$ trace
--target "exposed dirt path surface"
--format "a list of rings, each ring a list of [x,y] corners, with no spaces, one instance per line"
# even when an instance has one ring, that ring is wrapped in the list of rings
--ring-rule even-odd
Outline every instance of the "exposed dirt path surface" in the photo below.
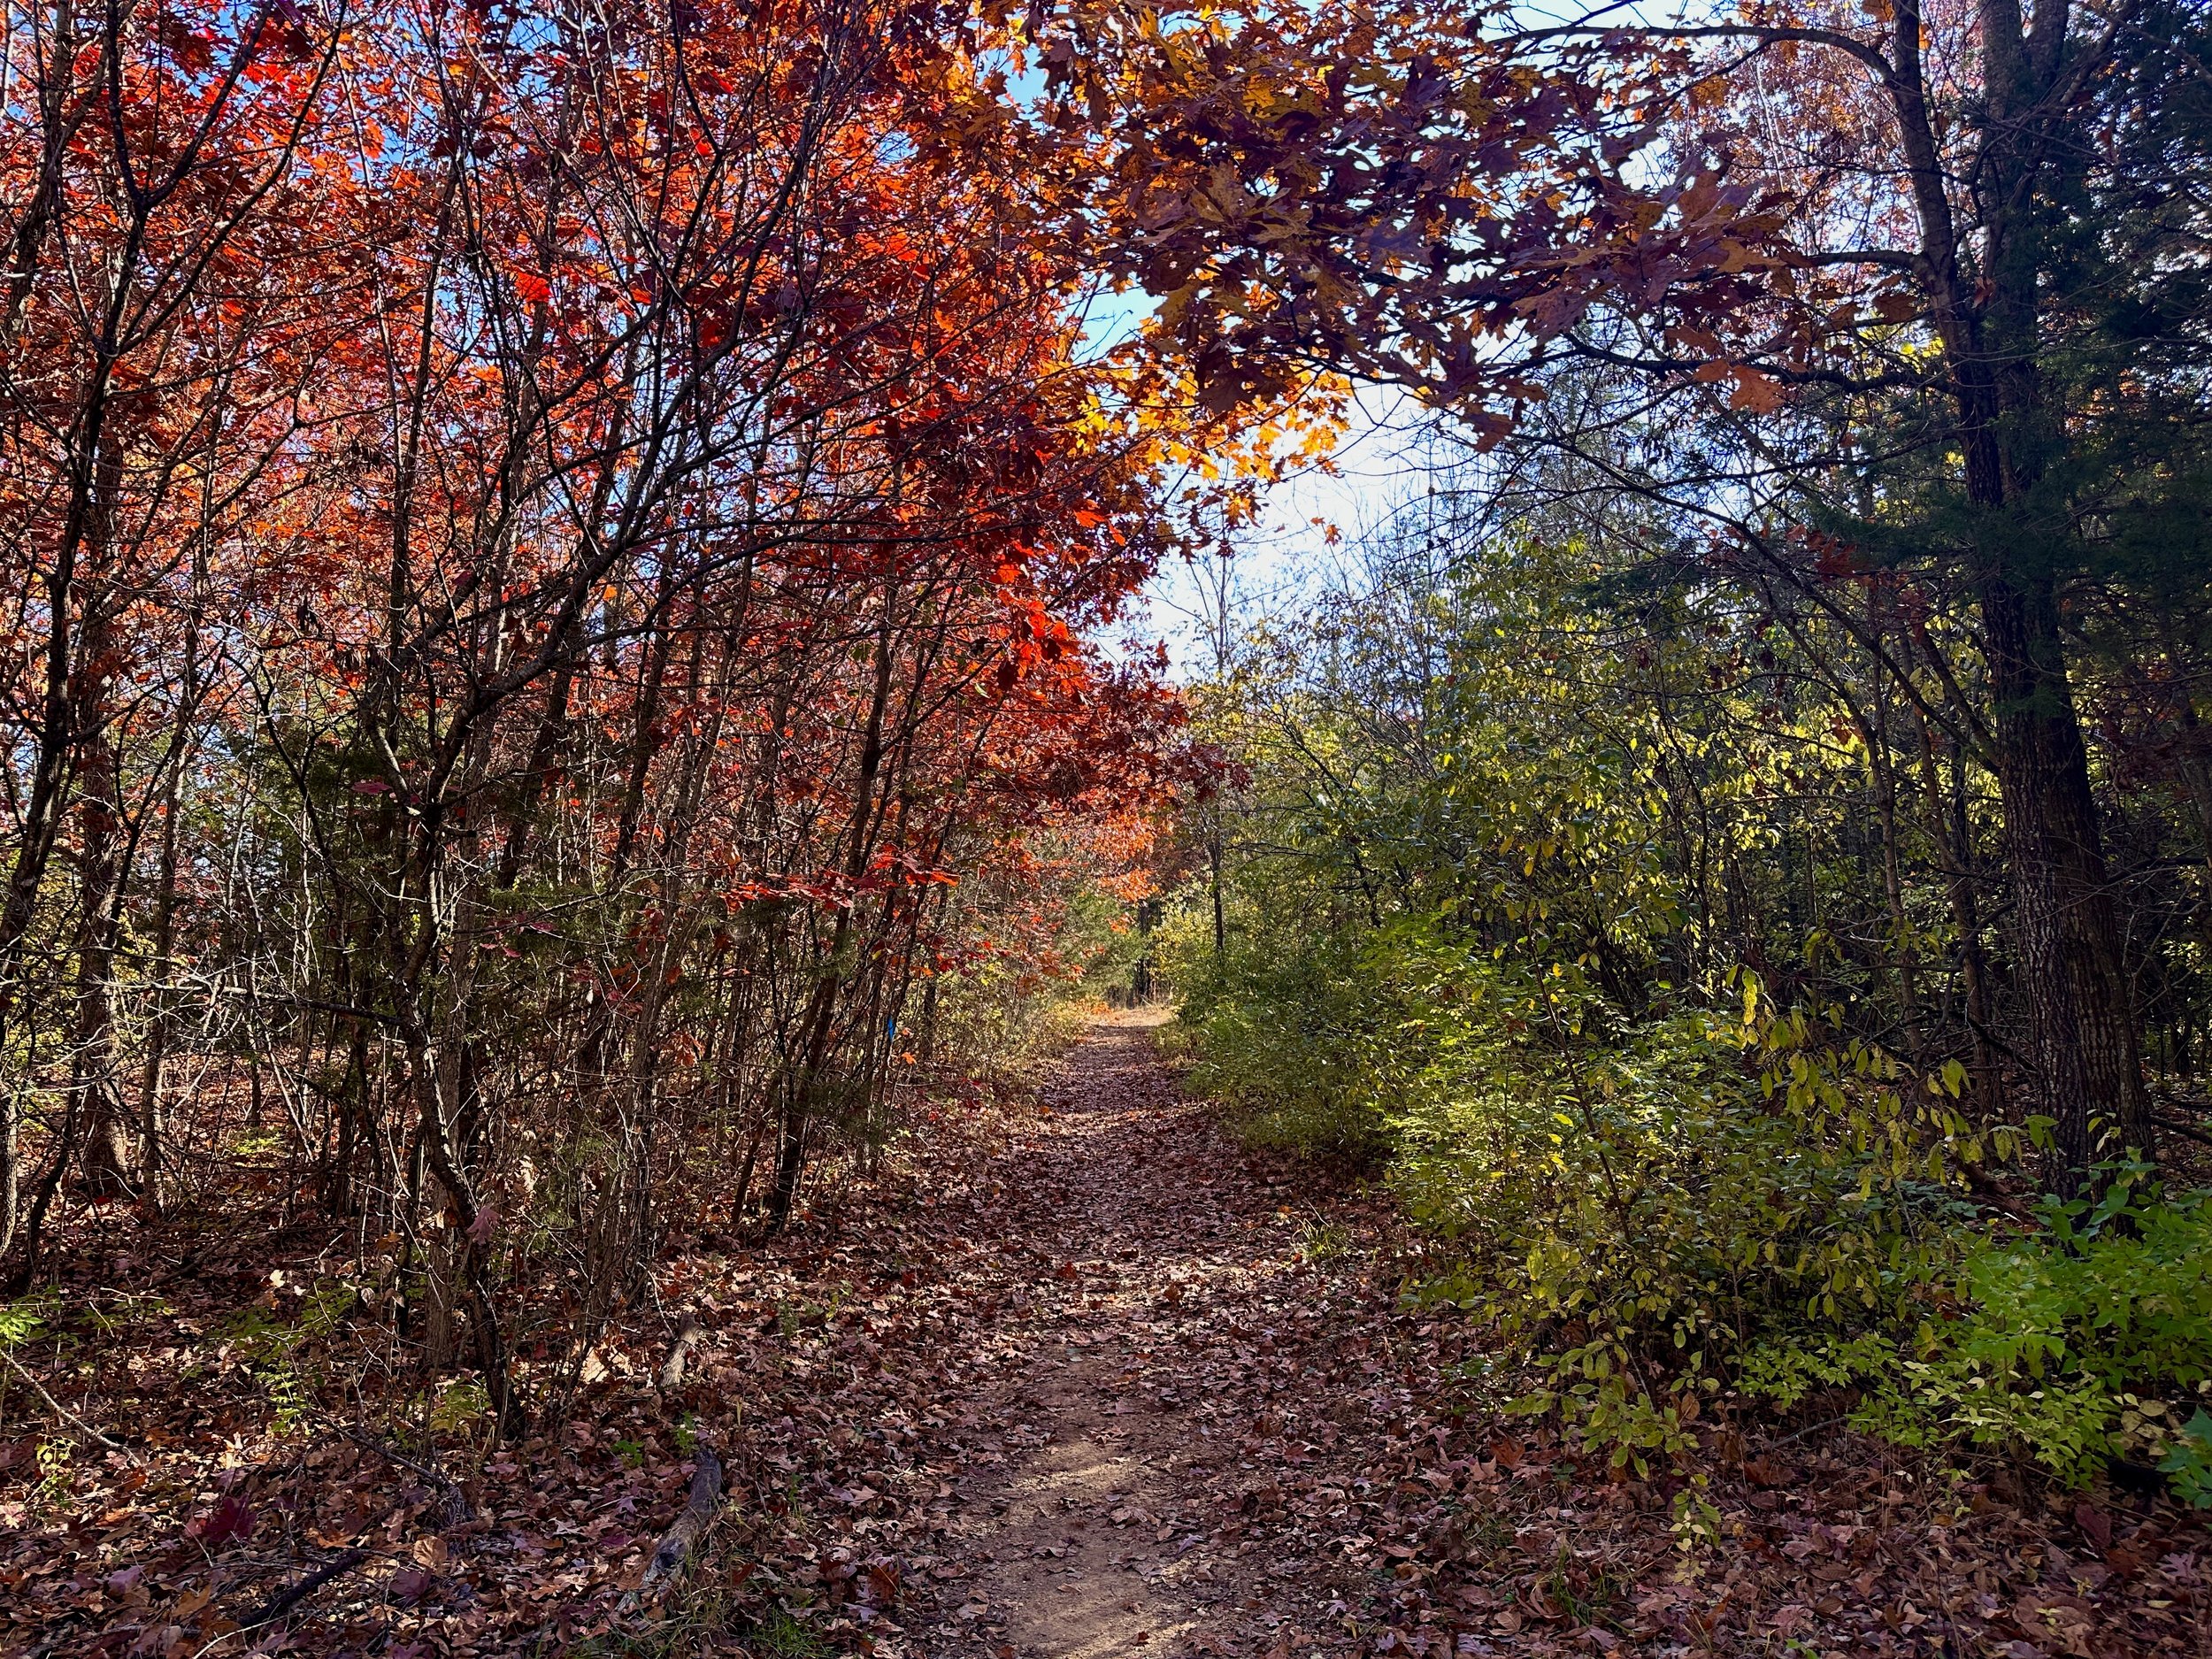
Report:
[[[1314,1340],[1322,1313],[1309,1259],[1315,1227],[1228,1147],[1202,1110],[1182,1099],[1152,1050],[1153,1016],[1135,1012],[1103,1021],[1046,1088],[1035,1129],[1010,1156],[1004,1173],[1024,1242],[1054,1263],[1023,1329],[1006,1333],[1026,1354],[1012,1384],[971,1403],[970,1416],[997,1425],[1001,1442],[962,1493],[969,1502],[946,1554],[973,1596],[925,1640],[930,1653],[975,1653],[981,1635],[998,1635],[1019,1659],[1076,1659],[1225,1648],[1233,1634],[1311,1645],[1326,1608],[1302,1604],[1290,1586],[1302,1563],[1279,1559],[1241,1534],[1230,1488],[1249,1466],[1238,1443],[1301,1371],[1295,1333]]]

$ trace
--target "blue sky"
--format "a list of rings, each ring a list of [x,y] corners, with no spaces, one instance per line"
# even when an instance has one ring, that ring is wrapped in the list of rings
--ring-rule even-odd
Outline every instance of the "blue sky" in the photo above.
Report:
[[[1405,394],[1390,388],[1366,388],[1356,398],[1353,419],[1333,455],[1335,472],[1310,472],[1271,490],[1262,521],[1242,535],[1230,576],[1233,607],[1253,619],[1290,607],[1332,561],[1328,531],[1335,529],[1346,543],[1376,524],[1407,488],[1407,465],[1402,454],[1417,425],[1417,412]],[[1203,673],[1211,657],[1205,631],[1194,618],[1209,611],[1208,577],[1178,560],[1163,568],[1147,590],[1142,615],[1132,619],[1136,634],[1168,643],[1172,676],[1185,680]],[[1089,349],[1102,351],[1131,337],[1152,313],[1157,301],[1134,288],[1120,294],[1100,292],[1088,300],[1085,338]]]
[[[1229,574],[1231,610],[1248,624],[1294,609],[1362,534],[1375,527],[1416,487],[1407,450],[1417,435],[1421,413],[1405,392],[1370,386],[1357,394],[1351,422],[1333,454],[1334,472],[1308,472],[1271,490],[1261,520],[1241,535]],[[1209,630],[1198,619],[1212,610],[1214,573],[1171,560],[1146,589],[1144,632],[1167,641],[1172,678],[1184,680],[1203,675],[1213,658]],[[1341,540],[1334,549],[1328,541],[1333,528]]]

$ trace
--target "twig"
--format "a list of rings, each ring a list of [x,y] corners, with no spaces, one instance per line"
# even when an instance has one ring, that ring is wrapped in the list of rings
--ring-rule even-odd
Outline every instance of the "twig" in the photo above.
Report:
[[[110,1450],[123,1451],[127,1449],[119,1442],[109,1438],[75,1414],[61,1405],[28,1371],[4,1349],[0,1349],[0,1358],[4,1358],[11,1368],[29,1385],[53,1411],[84,1432]]]
[[[1824,1430],[1838,1426],[1848,1422],[1848,1414],[1813,1424],[1803,1428],[1778,1437],[1767,1437],[1766,1445],[1778,1446],[1788,1444]]]
[[[681,1386],[690,1352],[703,1338],[706,1333],[695,1323],[688,1323],[682,1330],[662,1368],[657,1379],[660,1391],[664,1394],[672,1393]]]
[[[310,1572],[278,1594],[263,1607],[241,1622],[240,1629],[247,1632],[284,1618],[299,1602],[332,1580],[353,1571],[369,1557],[369,1551],[357,1548],[349,1549]]]
[[[2177,1134],[2212,1148],[2212,1135],[2191,1125],[2176,1121],[2170,1118],[2154,1117],[2157,1128],[2165,1133]]]

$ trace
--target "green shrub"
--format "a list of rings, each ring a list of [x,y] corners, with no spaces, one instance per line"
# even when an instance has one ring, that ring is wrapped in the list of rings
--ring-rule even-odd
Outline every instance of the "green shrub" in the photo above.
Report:
[[[2212,1484],[2212,1427],[2188,1415],[2211,1334],[2203,1200],[2151,1193],[2139,1169],[2115,1169],[2107,1202],[2048,1209],[2032,1225],[1977,1200],[2032,1151],[2030,1126],[1969,1116],[1960,1059],[1912,1072],[1881,1041],[1900,1030],[1932,1051],[1968,1036],[1912,995],[1958,943],[1943,894],[1877,864],[1919,832],[1879,810],[1900,781],[1865,714],[1785,696],[1790,641],[1714,605],[1711,589],[1615,582],[1601,549],[1580,537],[1472,538],[1446,557],[1426,506],[1353,580],[1237,643],[1194,698],[1200,730],[1236,763],[1207,819],[1207,859],[1161,938],[1194,1082],[1257,1141],[1375,1164],[1435,1245],[1423,1296],[1455,1302],[1493,1324],[1502,1349],[1468,1384],[1532,1377],[1512,1409],[1557,1414],[1583,1442],[1639,1471],[1691,1448],[1697,1424],[1715,1409],[1852,1413],[1862,1426],[1915,1444],[2003,1448],[2077,1481],[2116,1453],[2166,1463],[2177,1487]],[[1996,806],[1955,757],[1950,808],[1968,818]],[[1758,961],[1787,976],[1786,1004],[1740,964]]]
[[[2212,1435],[2181,1419],[2189,1402],[2212,1386],[2212,1205],[2202,1192],[2169,1199],[2123,1168],[2099,1204],[2047,1202],[2035,1231],[1983,1231],[1962,1253],[1953,1274],[1932,1288],[1930,1316],[1893,1333],[1816,1346],[1768,1343],[1744,1369],[1746,1390],[1790,1404],[1810,1379],[1858,1388],[1855,1425],[1904,1445],[1966,1444],[2024,1453],[2063,1482],[2080,1485],[2117,1455],[2162,1464],[2184,1498],[2212,1508],[2212,1485],[2202,1479]]]
[[[2200,1407],[2177,1433],[2158,1466],[2167,1475],[2177,1495],[2198,1509],[2212,1509],[2212,1416]]]
[[[1210,937],[1185,916],[1172,920],[1162,934],[1162,951],[1176,984],[1185,987],[1179,1027],[1193,1060],[1191,1087],[1225,1107],[1240,1133],[1252,1144],[1360,1167],[1377,1162],[1385,1147],[1383,1119],[1371,1094],[1361,1087],[1369,1030],[1380,1016],[1356,956],[1335,935],[1299,941],[1240,933],[1233,956],[1218,964],[1210,956]]]
[[[1544,1378],[1517,1408],[1561,1412],[1592,1445],[1635,1467],[1689,1445],[1688,1429],[1758,1344],[1778,1338],[1844,1343],[1904,1319],[1958,1259],[1974,1212],[1950,1185],[1960,1159],[1988,1150],[1940,1100],[1916,1101],[1878,1053],[1819,1040],[1816,1025],[1779,1017],[1749,985],[1740,1014],[1687,1007],[1638,1026],[1601,1025],[1594,1001],[1568,972],[1537,973],[1458,949],[1448,938],[1400,933],[1387,970],[1410,1017],[1368,1056],[1365,1087],[1382,1104],[1395,1154],[1392,1179],[1413,1217],[1450,1244],[1463,1265],[1425,1290],[1481,1311]]]
[[[1965,1194],[1960,1170],[2018,1156],[2027,1137],[2004,1125],[1978,1131],[1955,1108],[1956,1073],[1915,1080],[1879,1050],[1840,1039],[1819,1019],[1772,1007],[1755,981],[1737,978],[1741,1005],[1691,1004],[1633,1027],[1614,1023],[1575,975],[1470,950],[1446,926],[1405,924],[1297,951],[1246,946],[1217,965],[1187,968],[1194,1081],[1258,1138],[1317,1154],[1356,1144],[1386,1156],[1391,1187],[1455,1263],[1418,1290],[1483,1315],[1540,1379],[1512,1409],[1559,1414],[1586,1444],[1640,1471],[1693,1444],[1691,1427],[1722,1394],[1793,1410],[1816,1390],[1848,1390],[1855,1425],[1905,1445],[1968,1445],[2025,1454],[2062,1480],[2078,1483],[2116,1455],[2170,1463],[2177,1490],[2212,1494],[2212,1436],[2183,1427],[2188,1398],[2212,1376],[2212,1208],[2203,1194],[2163,1197],[2135,1166],[2116,1168],[2101,1203],[2047,1204],[2032,1230],[1984,1212]]]

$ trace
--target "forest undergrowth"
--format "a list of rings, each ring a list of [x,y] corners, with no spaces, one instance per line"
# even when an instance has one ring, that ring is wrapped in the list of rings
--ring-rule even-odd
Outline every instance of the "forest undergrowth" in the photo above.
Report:
[[[1713,1414],[1681,1470],[1637,1480],[1546,1424],[1501,1413],[1479,1376],[1500,1348],[1484,1319],[1405,1294],[1435,1271],[1434,1245],[1383,1194],[1282,1154],[1246,1149],[1152,1055],[1157,1013],[1110,1015],[1028,1090],[946,1101],[900,1155],[769,1247],[688,1240],[601,1346],[568,1418],[495,1450],[480,1404],[391,1439],[349,1431],[337,1392],[279,1383],[240,1330],[296,1330],[292,1364],[334,1381],[351,1340],[343,1321],[310,1331],[316,1240],[301,1232],[276,1272],[239,1258],[234,1227],[180,1235],[186,1271],[137,1272],[88,1248],[87,1318],[23,1348],[76,1430],[11,1448],[8,1651],[59,1654],[226,1652],[974,1655],[1646,1653],[2200,1654],[2212,1633],[2203,1524],[2173,1500],[2111,1492],[2083,1495],[1895,1448],[1818,1417],[1799,1429]],[[652,1548],[682,1509],[702,1447],[726,1468],[728,1497],[695,1562],[652,1595],[637,1594]],[[1695,1475],[1702,1502],[1689,1525],[1673,1500]]]
[[[531,1433],[504,1436],[480,1380],[391,1364],[395,1263],[373,1256],[363,1272],[345,1229],[288,1212],[282,1168],[242,1168],[237,1185],[150,1228],[125,1205],[73,1207],[61,1237],[63,1271],[44,1294],[11,1304],[1,1333],[12,1437],[4,1447],[7,1653],[196,1654],[225,1650],[399,1654],[746,1651],[764,1655],[866,1651],[865,1620],[929,1599],[928,1563],[884,1556],[886,1517],[942,1513],[951,1492],[924,1464],[961,1402],[1005,1366],[993,1345],[997,1297],[1012,1285],[990,1217],[1005,1188],[995,1166],[1022,1117],[1006,1082],[986,1075],[937,1077],[911,1139],[865,1172],[849,1159],[826,1171],[803,1224],[764,1242],[756,1225],[670,1239],[665,1259],[585,1348],[551,1334],[522,1374],[541,1407]],[[684,1508],[703,1448],[722,1465],[724,1489],[704,1556],[641,1610],[638,1593],[649,1556]],[[1029,1061],[1053,1048],[1051,1011],[1029,1038]]]
[[[1183,1000],[1179,1041],[1194,1082],[1263,1143],[1379,1176],[1433,1246],[1436,1266],[1414,1294],[1492,1323],[1513,1387],[1498,1400],[1641,1476],[1682,1464],[1707,1419],[1839,1420],[1886,1441],[2085,1492],[2117,1480],[2212,1508],[2212,1200],[2204,1185],[2200,1063],[2192,1038],[2147,1083],[2155,1123],[2097,1096],[2067,1125],[2018,1038],[2028,1010],[2008,927],[1978,919],[1976,826],[1992,803],[1918,726],[1919,777],[1890,745],[1901,687],[1854,680],[1869,634],[1803,615],[1779,639],[1767,599],[1665,574],[1637,537],[1664,533],[1630,502],[1596,491],[1573,513],[1540,489],[1522,531],[1501,530],[1494,474],[1448,454],[1434,476],[1455,492],[1412,497],[1316,593],[1225,626],[1198,726],[1234,758],[1234,781],[1191,820],[1194,872],[1163,913],[1154,948]],[[2200,905],[2194,864],[2162,858],[2125,885],[2138,935]],[[2193,931],[2142,956],[2137,984],[2185,1002],[2200,973]],[[2115,784],[2112,816],[2152,845],[2172,797]],[[1859,596],[1876,649],[1898,620],[1873,587]],[[1618,518],[1571,532],[1582,510]]]

